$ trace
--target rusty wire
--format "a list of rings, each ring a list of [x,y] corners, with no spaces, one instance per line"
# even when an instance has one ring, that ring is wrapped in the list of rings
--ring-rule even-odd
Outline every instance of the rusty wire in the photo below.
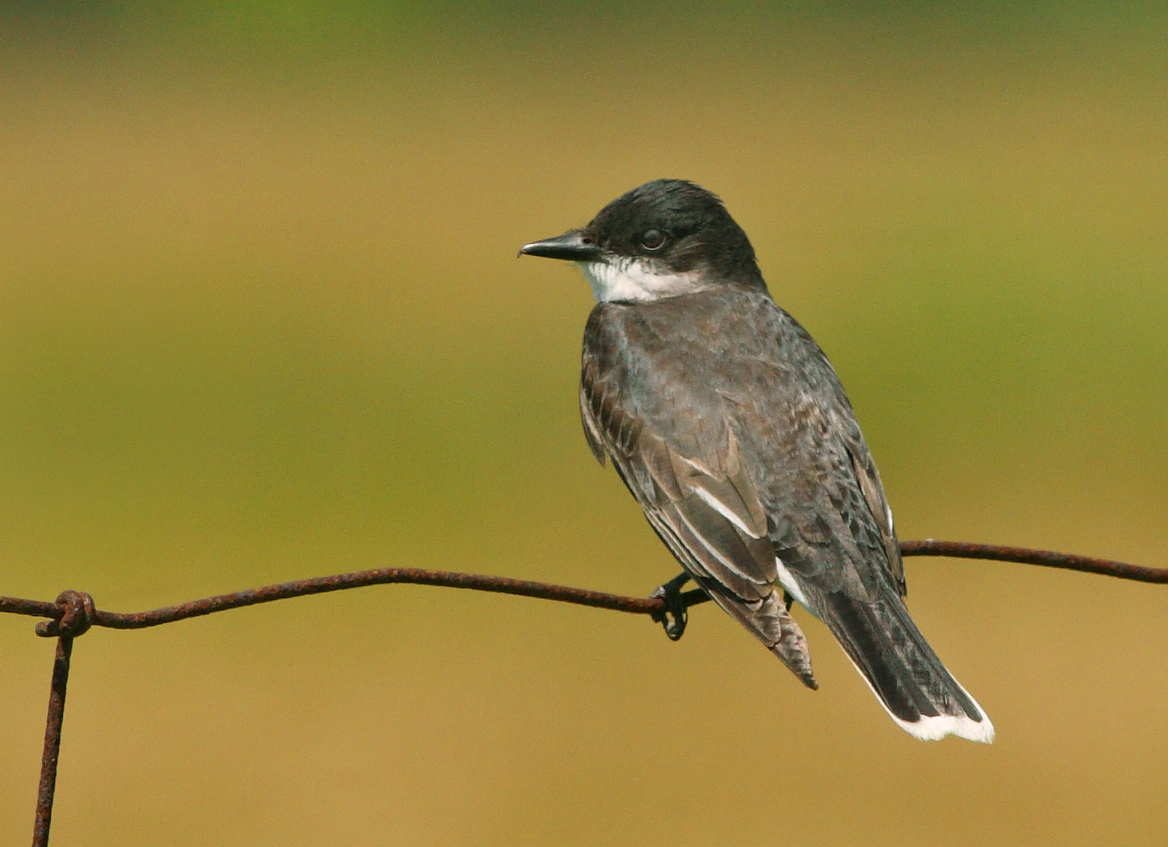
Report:
[[[925,556],[991,560],[1042,566],[1109,576],[1129,580],[1155,584],[1168,584],[1168,569],[1134,565],[1111,560],[1057,552],[1014,547],[963,542],[951,542],[927,539],[900,542],[902,557]]]
[[[34,826],[33,847],[47,847],[54,799],[63,720],[66,691],[73,640],[72,636],[60,636],[57,641],[50,692]]]
[[[645,614],[659,621],[666,612],[666,602],[660,597],[640,598],[511,578],[410,568],[385,568],[306,579],[246,590],[137,613],[117,613],[97,609],[90,595],[77,591],[63,591],[53,603],[0,596],[0,612],[46,618],[35,627],[38,635],[57,638],[35,819],[33,847],[48,847],[66,692],[73,640],[94,626],[115,629],[141,629],[238,608],[302,596],[383,584],[420,584],[517,595],[636,614]],[[1168,584],[1168,569],[1139,566],[1105,559],[1033,549],[928,539],[900,542],[902,555],[994,560],[1059,568],[1155,584]],[[691,590],[681,596],[688,607],[710,599],[700,590]]]

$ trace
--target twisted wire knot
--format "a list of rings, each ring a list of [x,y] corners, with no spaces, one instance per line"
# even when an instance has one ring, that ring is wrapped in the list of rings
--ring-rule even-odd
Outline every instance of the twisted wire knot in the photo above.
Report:
[[[96,609],[93,599],[88,593],[71,590],[65,590],[59,594],[55,602],[64,610],[61,619],[43,621],[36,626],[36,634],[45,637],[77,637],[89,630],[96,617]]]

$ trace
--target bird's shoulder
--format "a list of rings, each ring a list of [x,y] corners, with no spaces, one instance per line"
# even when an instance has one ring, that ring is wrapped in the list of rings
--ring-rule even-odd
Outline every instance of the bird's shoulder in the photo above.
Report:
[[[598,303],[585,328],[581,372],[582,389],[593,401],[635,416],[684,450],[711,450],[710,439],[724,444],[727,437],[721,409],[726,405],[751,410],[766,420],[769,440],[789,438],[823,420],[854,428],[854,415],[829,360],[804,328],[763,291],[733,287],[724,288],[647,303]]]

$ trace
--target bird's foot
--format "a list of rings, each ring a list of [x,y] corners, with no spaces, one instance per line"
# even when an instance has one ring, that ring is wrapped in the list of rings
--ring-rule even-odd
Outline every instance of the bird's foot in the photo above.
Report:
[[[664,609],[652,615],[653,620],[662,624],[669,639],[673,641],[679,640],[684,633],[687,624],[689,600],[680,589],[690,580],[690,576],[683,572],[673,579],[660,586],[651,593],[650,598],[661,598],[664,602]]]

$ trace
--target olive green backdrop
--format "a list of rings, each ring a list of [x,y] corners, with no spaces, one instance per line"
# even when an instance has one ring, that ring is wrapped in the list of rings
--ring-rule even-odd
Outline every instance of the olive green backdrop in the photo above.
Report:
[[[521,243],[583,224],[608,200],[651,177],[688,177],[718,192],[753,239],[773,294],[819,339],[842,375],[881,468],[902,535],[1034,545],[1168,566],[1168,18],[1158,6],[951,3],[758,6],[507,4],[486,11],[449,4],[312,3],[91,4],[9,2],[0,14],[0,594],[50,599],[63,587],[90,590],[101,607],[131,611],[260,584],[354,569],[406,565],[494,573],[644,595],[677,571],[612,472],[597,468],[584,444],[575,407],[579,341],[591,297],[575,269],[514,256]],[[53,843],[312,845],[1162,844],[1168,837],[1168,596],[1162,588],[1014,565],[910,560],[910,609],[938,652],[996,721],[997,744],[917,743],[889,721],[823,628],[802,614],[823,689],[811,694],[727,617],[702,606],[678,645],[643,619],[519,598],[396,586],[286,602],[136,633],[93,631],[75,645]],[[0,621],[0,841],[21,844],[31,828],[52,649],[23,618]]]

